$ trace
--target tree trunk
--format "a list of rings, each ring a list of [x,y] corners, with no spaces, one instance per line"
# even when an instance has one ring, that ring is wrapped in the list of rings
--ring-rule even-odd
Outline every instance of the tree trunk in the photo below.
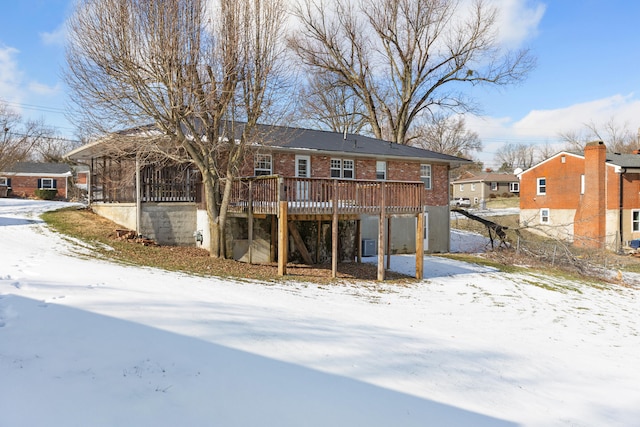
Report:
[[[221,246],[219,209],[217,204],[215,191],[216,193],[215,177],[209,172],[203,171],[202,175],[205,194],[205,199],[207,215],[209,221],[210,243],[210,256],[216,258],[220,257],[221,253]]]

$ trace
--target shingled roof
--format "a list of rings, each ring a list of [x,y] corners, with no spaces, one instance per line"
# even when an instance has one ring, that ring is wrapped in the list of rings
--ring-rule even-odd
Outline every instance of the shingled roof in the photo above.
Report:
[[[454,165],[469,163],[471,160],[410,146],[393,143],[361,135],[349,134],[327,131],[280,126],[258,125],[257,129],[256,144],[285,150],[309,152],[339,153],[357,156],[365,156],[383,158],[409,158],[426,161],[447,163]],[[77,160],[99,157],[104,149],[100,147],[102,141],[97,141],[78,148],[67,154],[69,158]],[[242,130],[242,124],[236,124],[235,131],[238,136]],[[138,128],[138,132],[150,132],[150,127]],[[117,133],[121,136],[131,132]]]
[[[2,172],[8,174],[28,174],[35,175],[33,174],[56,176],[71,175],[71,170],[70,166],[64,163],[48,163],[26,162],[18,162],[12,166],[8,167]]]

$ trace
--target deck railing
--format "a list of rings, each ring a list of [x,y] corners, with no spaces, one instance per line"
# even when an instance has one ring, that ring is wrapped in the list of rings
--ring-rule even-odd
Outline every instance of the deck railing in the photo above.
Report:
[[[278,201],[286,201],[289,214],[332,214],[336,208],[338,214],[379,214],[383,205],[387,214],[410,214],[422,212],[424,183],[420,182],[334,179],[312,178],[298,178],[270,176],[235,180],[233,184],[229,211],[236,213],[247,213],[250,204],[255,214],[278,214]]]

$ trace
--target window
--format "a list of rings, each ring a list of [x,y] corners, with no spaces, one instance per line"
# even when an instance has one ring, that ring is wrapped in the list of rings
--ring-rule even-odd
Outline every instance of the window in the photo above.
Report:
[[[640,210],[633,210],[632,213],[632,231],[635,232],[640,232]]]
[[[460,184],[459,187],[459,191],[462,192],[464,191],[464,184]]]
[[[546,182],[546,178],[538,178],[537,181],[537,194],[540,195],[545,195],[546,193],[546,186],[547,188]]]
[[[259,176],[272,175],[272,156],[269,154],[256,154],[254,161],[254,175]]]
[[[353,160],[343,160],[343,176],[344,178],[353,179],[355,174],[354,173],[354,167],[355,165]]]
[[[511,182],[510,185],[510,192],[514,193],[519,192],[519,182]]]
[[[431,170],[431,165],[429,164],[421,164],[420,171],[421,179],[424,183],[425,184],[425,188],[430,190],[432,188],[431,175],[432,171]]]
[[[379,180],[386,180],[386,161],[376,161],[376,179]]]
[[[493,191],[497,191],[498,189],[498,183],[496,182],[491,182],[490,185],[490,190]]]
[[[56,189],[55,180],[51,178],[43,178],[39,180],[39,186],[37,186],[41,189]]]
[[[5,177],[0,177],[0,186],[8,186],[7,178]]]
[[[471,191],[474,192],[476,191],[476,185],[477,184],[473,183],[471,185]]]
[[[344,178],[353,179],[355,176],[355,164],[353,160],[343,159],[331,159],[330,164],[330,176],[333,178]]]
[[[550,217],[549,210],[548,208],[544,208],[540,210],[540,223],[545,224],[550,222]]]
[[[579,194],[584,194],[585,192],[585,176],[583,173],[581,176],[581,193]]]

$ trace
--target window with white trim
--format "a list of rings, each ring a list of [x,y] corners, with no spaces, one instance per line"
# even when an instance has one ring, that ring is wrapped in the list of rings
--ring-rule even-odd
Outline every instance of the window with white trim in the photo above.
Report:
[[[510,192],[514,193],[519,192],[519,182],[511,182],[510,185]]]
[[[330,160],[330,176],[333,178],[340,178],[353,179],[355,176],[355,161],[348,159],[334,159],[336,158]]]
[[[0,177],[0,186],[8,186],[8,182],[6,177]]]
[[[537,195],[545,195],[547,187],[546,178],[537,178]]]
[[[584,194],[585,192],[585,176],[583,173],[580,178],[581,178],[581,190],[580,194]]]
[[[490,190],[493,191],[497,191],[498,189],[498,183],[496,182],[491,182],[490,185]]]
[[[632,231],[635,232],[640,232],[640,210],[632,210]]]
[[[254,160],[254,175],[259,176],[272,175],[272,158],[271,154],[256,154]]]
[[[41,179],[40,180],[40,184],[39,188],[42,189],[55,189],[55,186],[54,179],[50,178],[43,178]]]
[[[462,192],[464,191],[464,184],[459,184],[459,191]]]
[[[540,210],[540,223],[542,224],[546,224],[550,222],[550,212],[548,208],[544,208]]]
[[[473,183],[471,185],[471,191],[474,192],[476,191],[476,185],[477,184]]]
[[[379,180],[386,180],[386,173],[387,175],[386,166],[386,161],[376,161],[376,179]]]
[[[421,179],[424,183],[425,184],[425,188],[430,190],[432,187],[432,169],[430,164],[421,164],[420,169],[420,173]]]

